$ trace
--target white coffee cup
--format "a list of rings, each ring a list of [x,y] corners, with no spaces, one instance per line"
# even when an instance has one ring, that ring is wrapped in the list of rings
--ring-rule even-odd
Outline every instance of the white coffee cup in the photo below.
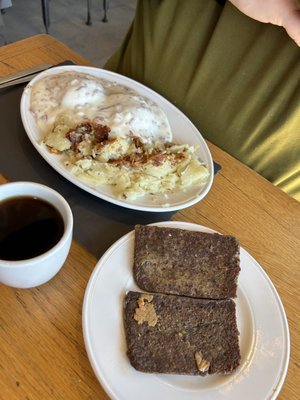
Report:
[[[6,285],[17,288],[32,288],[44,284],[56,275],[63,265],[69,253],[73,234],[73,216],[69,205],[65,199],[56,191],[44,185],[32,182],[13,182],[0,185],[0,202],[13,198],[22,197],[35,197],[45,201],[55,207],[63,219],[64,226],[64,230],[62,235],[58,242],[51,248],[47,251],[35,257],[27,259],[14,261],[0,259],[0,282]]]

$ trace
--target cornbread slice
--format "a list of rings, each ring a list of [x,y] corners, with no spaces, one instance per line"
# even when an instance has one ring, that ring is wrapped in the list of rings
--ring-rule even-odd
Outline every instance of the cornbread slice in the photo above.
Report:
[[[173,295],[141,293],[130,291],[125,295],[124,323],[127,343],[127,352],[130,362],[134,368],[143,372],[154,373],[201,375],[220,373],[230,373],[239,366],[240,356],[237,322],[236,324],[235,304],[232,299],[220,300],[206,300]]]
[[[133,274],[136,282],[140,288],[146,291],[190,296],[199,298],[222,299],[236,297],[237,289],[237,281],[240,269],[239,260],[239,245],[237,240],[232,236],[199,232],[173,228],[142,225],[136,225],[135,230],[135,241]]]

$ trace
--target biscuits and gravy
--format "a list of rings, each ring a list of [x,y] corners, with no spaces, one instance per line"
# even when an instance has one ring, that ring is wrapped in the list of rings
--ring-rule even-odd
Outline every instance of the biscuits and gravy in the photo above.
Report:
[[[66,71],[61,73],[46,76],[32,85],[30,109],[44,138],[43,142],[51,152],[64,155],[64,165],[69,171],[80,179],[93,185],[111,185],[115,194],[120,198],[134,200],[145,195],[166,194],[195,185],[200,186],[204,185],[209,177],[208,169],[198,157],[196,147],[186,144],[172,143],[172,133],[167,116],[157,104],[128,87],[88,74],[72,71]]]

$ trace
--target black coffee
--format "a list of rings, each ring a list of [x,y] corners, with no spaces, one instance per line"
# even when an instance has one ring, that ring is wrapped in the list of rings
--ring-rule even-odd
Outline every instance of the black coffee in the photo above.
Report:
[[[23,260],[38,256],[52,248],[60,239],[64,232],[64,223],[61,215],[56,208],[49,203],[39,198],[27,196],[21,197],[13,197],[0,202],[0,259],[5,260]]]

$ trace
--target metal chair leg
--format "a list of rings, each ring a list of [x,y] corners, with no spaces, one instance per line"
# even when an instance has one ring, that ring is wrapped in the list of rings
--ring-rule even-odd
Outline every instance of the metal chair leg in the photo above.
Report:
[[[107,16],[107,12],[109,5],[109,0],[103,0],[103,2],[104,16],[102,20],[104,22],[108,22]]]
[[[87,18],[86,25],[90,25],[92,24],[91,19],[91,0],[87,0]]]
[[[50,21],[49,4],[49,0],[41,0],[42,9],[43,19],[44,24],[47,35],[49,32]]]
[[[109,6],[109,0],[103,0],[103,5],[104,15],[102,21],[104,22],[108,22],[107,13]],[[91,19],[91,0],[87,0],[87,18],[86,25],[90,25],[92,24]]]
[[[8,43],[8,39],[7,38],[5,26],[2,16],[2,11],[0,14],[0,38],[2,37],[4,41],[4,44],[7,44]]]

